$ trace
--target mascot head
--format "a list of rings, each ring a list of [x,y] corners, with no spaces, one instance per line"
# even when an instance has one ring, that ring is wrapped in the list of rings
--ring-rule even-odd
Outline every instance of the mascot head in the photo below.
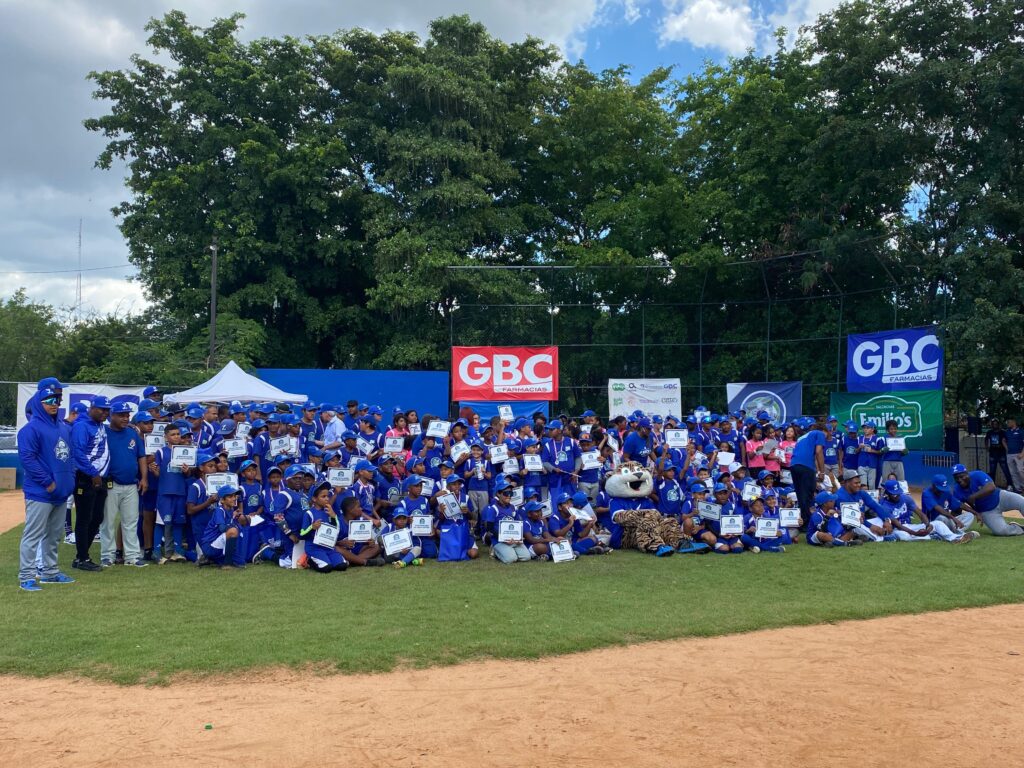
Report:
[[[626,462],[621,465],[611,474],[606,477],[605,484],[605,489],[609,496],[619,498],[641,498],[649,496],[653,490],[653,478],[650,472],[642,465],[636,462]]]

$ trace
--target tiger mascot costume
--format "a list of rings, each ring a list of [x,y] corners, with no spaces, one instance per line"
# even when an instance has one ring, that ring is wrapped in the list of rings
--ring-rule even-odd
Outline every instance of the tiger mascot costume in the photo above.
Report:
[[[696,545],[683,535],[679,521],[672,517],[663,517],[654,506],[650,498],[654,485],[652,473],[638,462],[625,462],[605,478],[605,489],[609,499],[609,510],[606,520],[601,522],[611,533],[611,547],[633,549],[654,554],[659,557],[669,556],[676,552],[697,552]]]

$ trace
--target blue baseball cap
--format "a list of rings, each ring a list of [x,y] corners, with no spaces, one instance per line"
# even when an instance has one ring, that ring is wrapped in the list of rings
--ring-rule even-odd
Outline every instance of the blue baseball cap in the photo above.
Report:
[[[258,403],[251,409],[258,413],[269,414],[274,412],[275,408],[271,404],[267,403]]]
[[[281,423],[281,416],[276,413],[270,413],[266,419],[266,424],[276,424]]]
[[[153,385],[143,388],[143,397],[150,398],[152,395],[161,393],[162,391],[158,386]]]
[[[934,474],[932,481],[933,486],[941,490],[947,489],[949,484],[948,478],[942,474]]]
[[[232,415],[241,414],[245,414],[247,409],[239,403],[233,403],[229,408],[229,414]]]
[[[382,415],[384,410],[378,405],[373,405],[368,409],[368,413],[374,415]]]
[[[345,430],[341,436],[342,440],[354,440],[358,439],[358,434],[350,430]]]
[[[212,453],[208,451],[200,451],[197,456],[197,465],[201,465],[209,462],[217,460],[217,456]]]
[[[259,429],[263,428],[267,426],[267,422],[262,419],[255,419],[251,425],[251,429]]]
[[[830,502],[834,502],[838,500],[837,495],[827,491],[820,491],[814,498],[815,504],[820,505]]]
[[[691,481],[688,487],[689,493],[705,492],[708,490],[706,484],[702,481],[694,479],[696,480]]]
[[[203,418],[205,414],[205,410],[201,407],[197,406],[193,406],[188,408],[186,412],[186,416],[191,419],[199,419]]]
[[[843,424],[845,428],[850,431],[856,431],[858,425],[854,421],[849,420]]]
[[[773,476],[773,473],[767,470],[762,470],[758,473],[757,480],[759,481]]]
[[[369,461],[365,459],[360,459],[354,466],[355,471],[374,471],[375,469],[374,465]]]
[[[651,419],[650,419],[645,416],[637,418],[637,424],[638,428],[650,428],[652,425]]]
[[[545,510],[545,505],[537,501],[530,501],[525,504],[523,508],[526,513]]]
[[[454,469],[454,462],[450,459],[444,459],[439,466]]]
[[[696,424],[697,422],[697,418],[693,415],[691,414],[686,417],[686,423],[691,423]]]
[[[148,413],[141,411],[135,414],[131,419],[132,423],[142,423],[151,422],[155,419]]]
[[[146,411],[161,407],[161,404],[157,401],[146,398],[144,398],[139,401],[138,406],[139,411]]]
[[[185,420],[179,419],[172,422],[171,421],[171,425],[176,427],[183,432],[191,433],[191,424]]]
[[[901,493],[901,488],[898,481],[894,479],[890,479],[883,483],[883,488],[886,494],[891,495],[897,495]]]
[[[70,412],[76,413],[80,415],[87,413],[88,409],[87,405],[83,401],[78,401],[71,405]],[[51,393],[51,397],[52,396],[57,394],[51,390],[47,390]]]
[[[506,476],[504,475],[500,475],[495,481],[494,487],[495,493],[510,491],[511,486]]]
[[[662,467],[662,471],[673,471],[677,469],[677,468],[673,462],[669,461],[664,463]]]
[[[424,483],[424,479],[421,475],[413,474],[406,478],[403,484],[405,488],[410,487],[414,485],[421,485]]]
[[[286,480],[299,475],[304,474],[304,469],[301,465],[297,464],[293,464],[284,471],[284,477]]]
[[[94,408],[107,410],[111,409],[111,404],[108,398],[101,395],[97,395],[91,400],[90,407]]]
[[[365,403],[359,403],[357,409],[358,410],[364,410],[364,411],[369,409],[369,405]]]
[[[761,410],[756,413],[756,419],[759,421],[763,420],[767,421],[771,419],[769,412]]]
[[[220,422],[218,431],[220,435],[226,435],[232,433],[236,428],[236,422],[232,419],[225,419]]]
[[[714,493],[724,492],[728,492],[728,487],[723,483],[715,483],[713,489]]]
[[[110,408],[111,413],[131,413],[132,411],[131,407],[129,403],[124,401],[118,401],[120,402],[113,403]]]
[[[245,459],[239,466],[239,472],[243,472],[250,467],[257,467],[256,462],[250,459]]]
[[[578,491],[572,495],[572,502],[576,507],[581,508],[589,503],[589,499],[585,493]]]
[[[37,391],[42,391],[48,389],[57,389],[61,390],[65,388],[65,385],[60,382],[56,377],[47,377],[40,380],[37,384]]]
[[[238,494],[240,493],[240,489],[234,485],[230,484],[222,485],[218,492],[218,498],[222,499],[229,496]]]
[[[550,422],[547,426],[550,430],[562,429],[563,425],[561,421],[556,419]]]
[[[653,424],[663,424],[664,422],[663,418],[659,415],[654,415],[651,420]]]
[[[582,417],[586,418],[589,417],[596,417],[596,413],[592,410],[588,409],[583,412]]]
[[[838,419],[834,414],[830,414],[827,419],[828,422],[834,422],[838,423]]]
[[[967,468],[962,464],[958,463],[952,467],[951,473],[955,476],[959,474],[963,474],[968,472]]]
[[[290,455],[283,454],[279,456],[274,460],[275,464],[279,465],[283,464],[287,462],[293,462],[294,460]]]
[[[425,465],[424,458],[417,455],[412,455],[406,462],[405,467],[407,472],[411,473],[414,467],[421,464]]]
[[[566,492],[560,492],[554,500],[556,506],[566,503],[572,503],[573,499],[573,495]]]

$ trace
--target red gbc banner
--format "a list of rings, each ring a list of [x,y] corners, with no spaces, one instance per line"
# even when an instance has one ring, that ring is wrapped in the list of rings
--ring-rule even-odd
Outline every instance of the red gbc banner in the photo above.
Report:
[[[558,396],[558,348],[553,347],[452,347],[452,364],[453,400],[556,400]]]

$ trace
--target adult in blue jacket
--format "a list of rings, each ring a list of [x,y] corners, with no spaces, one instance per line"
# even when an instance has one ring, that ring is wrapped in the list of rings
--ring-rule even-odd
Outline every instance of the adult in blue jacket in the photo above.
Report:
[[[102,568],[91,560],[89,552],[92,543],[99,531],[103,518],[107,487],[110,458],[105,422],[109,414],[111,405],[106,397],[97,395],[91,401],[87,417],[77,419],[71,430],[72,457],[75,469],[75,530],[77,555],[71,567],[86,571],[98,571]]]
[[[796,441],[791,459],[791,474],[803,520],[809,521],[818,481],[824,478],[825,466],[824,450],[829,443],[825,425],[818,421]]]
[[[62,397],[54,388],[46,388],[36,393],[29,401],[30,421],[17,433],[19,457],[24,470],[23,490],[26,506],[26,521],[20,547],[19,584],[24,591],[40,591],[39,583],[71,583],[75,581],[58,571],[58,544],[62,538],[66,500],[74,488],[74,468],[71,455],[70,426],[57,416]],[[41,558],[41,569],[36,566],[37,551]]]

